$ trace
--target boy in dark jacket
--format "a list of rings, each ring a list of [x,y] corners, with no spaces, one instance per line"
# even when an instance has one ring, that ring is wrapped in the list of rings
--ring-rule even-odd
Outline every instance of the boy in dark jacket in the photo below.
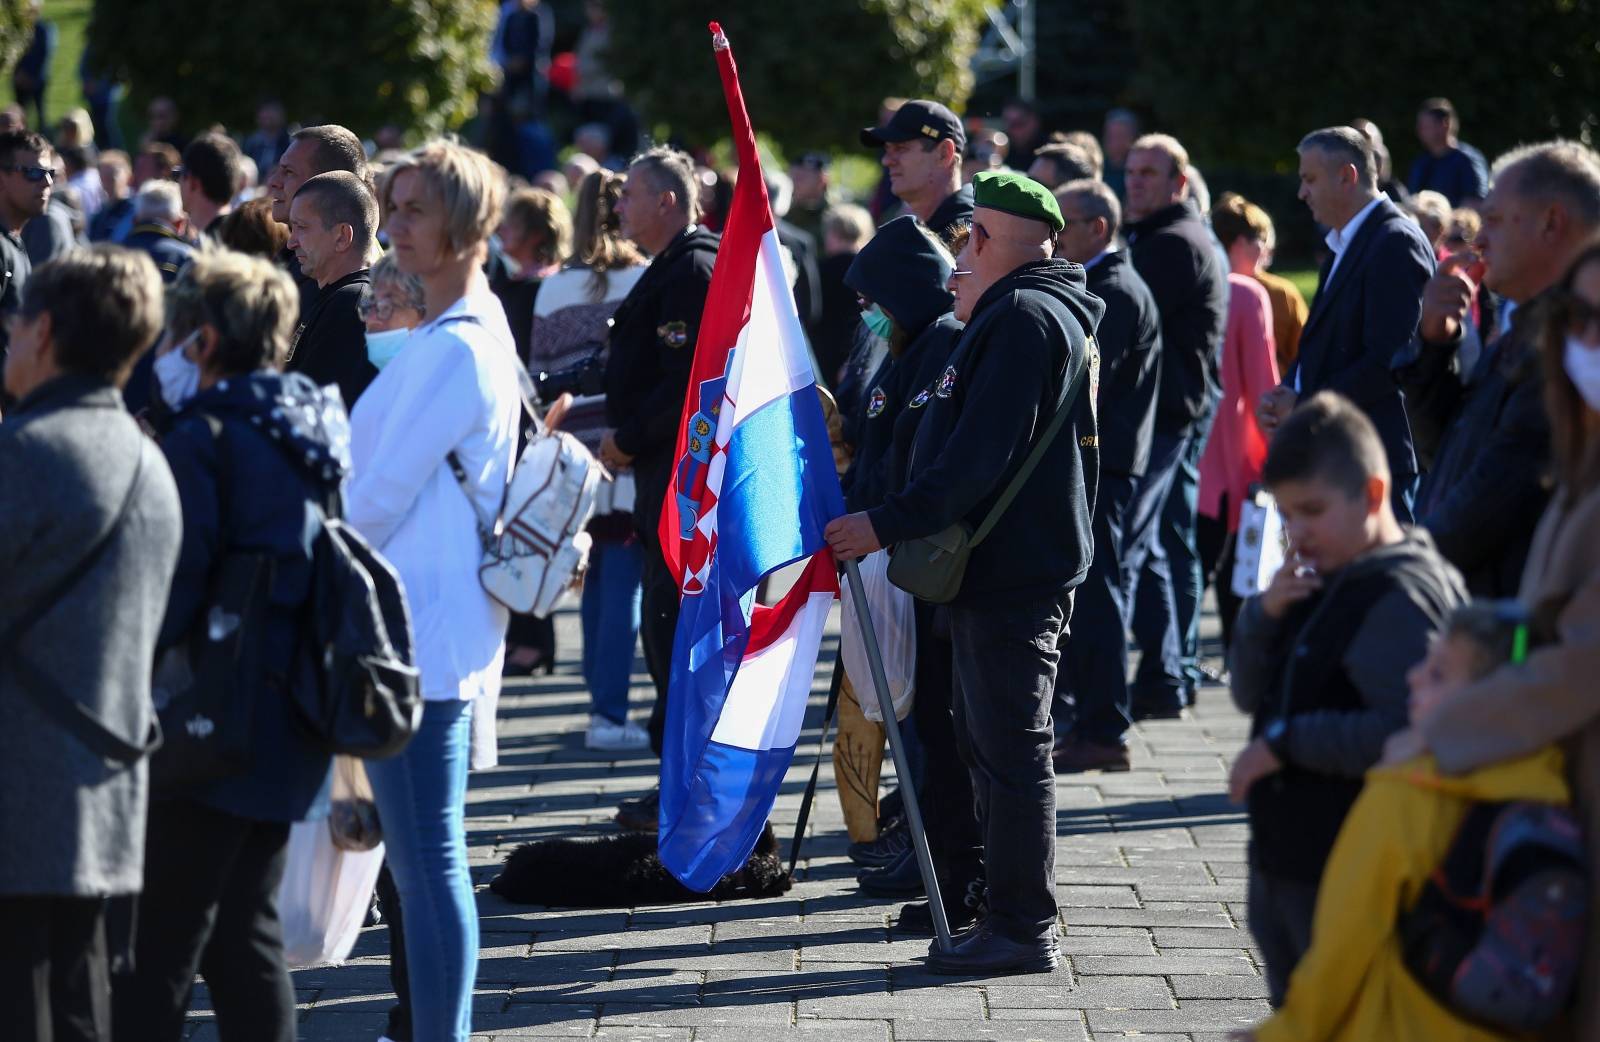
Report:
[[[1278,503],[1292,552],[1265,592],[1244,602],[1230,653],[1234,701],[1253,716],[1252,740],[1235,763],[1230,781],[1231,798],[1248,804],[1251,829],[1249,920],[1266,964],[1270,997],[1275,1007],[1283,1001],[1290,974],[1309,946],[1317,889],[1336,836],[1362,786],[1362,775],[1380,759],[1386,737],[1405,726],[1407,717],[1406,670],[1425,655],[1430,639],[1465,597],[1461,576],[1436,551],[1425,532],[1400,527],[1391,508],[1389,467],[1376,429],[1356,405],[1334,392],[1316,394],[1290,416],[1274,437],[1261,478]]]

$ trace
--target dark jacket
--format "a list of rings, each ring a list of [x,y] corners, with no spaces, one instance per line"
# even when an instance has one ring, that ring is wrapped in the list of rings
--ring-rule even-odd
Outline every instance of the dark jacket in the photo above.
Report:
[[[529,363],[534,309],[542,278],[519,279],[508,275],[490,279],[490,288],[502,305],[518,356],[525,364]]]
[[[112,240],[116,231],[127,221],[131,222],[131,218],[134,207],[134,201],[131,196],[120,200],[109,200],[89,222],[88,237],[91,242],[99,242]]]
[[[346,410],[352,409],[360,395],[378,374],[368,358],[365,338],[366,330],[357,310],[359,302],[370,285],[370,271],[364,268],[339,279],[320,290],[296,329],[284,368],[288,372],[303,373],[319,387],[333,384],[339,387]]]
[[[310,591],[315,509],[329,504],[348,468],[348,432],[345,414],[303,375],[263,371],[225,381],[196,395],[181,411],[162,445],[176,481],[183,509],[183,541],[160,641],[162,649],[176,646],[199,623],[213,570],[228,550],[267,552],[279,561],[270,601],[274,617],[264,638],[265,661],[288,663],[296,658],[303,609]],[[269,685],[262,687],[252,725],[253,766],[245,773],[181,794],[226,812],[255,820],[297,821],[325,812],[329,755],[301,731],[287,694]],[[206,414],[222,420],[222,435],[214,438]]]
[[[853,342],[852,338],[859,321],[859,311],[854,292],[844,283],[844,277],[857,254],[842,253],[822,259],[818,266],[820,285],[820,319],[812,339],[812,347],[819,369],[820,382],[831,389],[837,388],[843,367]]]
[[[162,278],[164,284],[169,285],[175,280],[180,270],[192,258],[194,251],[193,246],[167,226],[153,222],[136,224],[122,245],[146,252],[154,262]]]
[[[1490,180],[1488,165],[1482,153],[1471,145],[1459,142],[1437,158],[1426,151],[1413,162],[1408,179],[1408,189],[1413,194],[1426,190],[1438,191],[1448,199],[1452,207],[1458,207],[1469,201],[1487,197]]]
[[[1154,298],[1125,251],[1109,253],[1087,270],[1087,289],[1105,302],[1105,312],[1095,335],[1101,358],[1099,393],[1100,464],[1103,471],[1138,477],[1144,474],[1148,464],[1160,383],[1162,345],[1159,314]]]
[[[1282,620],[1268,619],[1257,596],[1247,600],[1239,613],[1229,657],[1233,698],[1240,709],[1253,714],[1252,738],[1260,735],[1278,718],[1287,721],[1284,769],[1257,782],[1248,793],[1253,865],[1273,876],[1314,884],[1318,881],[1346,814],[1360,792],[1364,773],[1379,760],[1387,737],[1406,726],[1408,692],[1404,672],[1425,654],[1429,641],[1466,596],[1459,574],[1439,555],[1424,530],[1410,529],[1402,542],[1370,551],[1326,578],[1324,588],[1288,611]]]
[[[1202,221],[1186,203],[1175,203],[1126,228],[1133,265],[1148,287],[1160,313],[1162,347],[1156,429],[1172,434],[1183,434],[1211,411],[1220,396],[1219,354],[1225,331],[1227,296],[1226,273],[1220,263],[1212,238]]]
[[[1283,380],[1292,389],[1298,380],[1300,401],[1321,390],[1337,391],[1361,407],[1377,428],[1394,478],[1409,478],[1418,472],[1404,395],[1392,367],[1416,334],[1421,312],[1421,293],[1435,266],[1434,252],[1415,221],[1386,199],[1381,199],[1359,228],[1329,282],[1332,258],[1325,262],[1303,331],[1296,366]]]
[[[798,317],[809,337],[813,335],[821,315],[820,277],[818,270],[818,243],[813,236],[783,219],[775,219],[775,231],[781,245],[789,250],[795,269],[793,292]]]
[[[652,262],[614,313],[606,372],[606,410],[618,448],[634,458],[637,494],[636,516],[651,538],[668,482],[673,451],[719,239],[705,228],[691,227],[680,233]]]
[[[979,300],[951,358],[931,391],[913,398],[907,408],[926,408],[914,441],[906,486],[867,514],[879,539],[886,546],[935,533],[955,523],[981,524],[1049,422],[1064,385],[1085,366],[1099,366],[1091,339],[1105,305],[1086,290],[1083,267],[1059,259],[1027,263],[993,285]],[[1086,373],[1067,419],[1038,466],[984,542],[973,550],[957,603],[972,606],[1000,596],[1068,590],[1082,581],[1092,554],[1091,516],[1098,483],[1098,450],[1092,372]]]
[[[1430,531],[1442,554],[1464,573],[1469,591],[1478,597],[1503,598],[1516,596],[1532,536],[1551,493],[1545,484],[1550,468],[1551,444],[1536,347],[1539,308],[1531,302],[1515,314],[1510,332],[1480,356],[1470,384],[1464,380],[1457,351],[1459,344],[1425,344],[1418,339],[1397,373],[1406,392],[1408,413],[1420,455],[1432,462],[1421,484],[1416,505],[1417,522]]]
[[[925,223],[937,235],[942,239],[948,240],[951,233],[958,225],[971,221],[974,209],[973,186],[968,182],[945,199]]]

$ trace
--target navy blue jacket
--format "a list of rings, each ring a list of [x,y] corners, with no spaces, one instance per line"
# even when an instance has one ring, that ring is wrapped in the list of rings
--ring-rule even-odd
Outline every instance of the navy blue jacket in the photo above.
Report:
[[[1086,290],[1083,267],[1063,260],[1029,262],[997,282],[979,299],[952,356],[931,389],[914,397],[908,407],[928,409],[917,428],[906,485],[867,513],[876,534],[885,545],[934,534],[959,521],[978,527],[1023,463],[1054,412],[1063,386],[1085,366],[1099,366],[1090,339],[1104,311],[1104,304]],[[956,604],[976,607],[1004,597],[1068,590],[1082,581],[1092,555],[1091,519],[1099,474],[1093,369],[1085,376],[1065,422],[1039,464],[987,538],[973,551]]]
[[[1490,180],[1488,165],[1482,153],[1472,146],[1460,142],[1438,157],[1425,152],[1414,161],[1408,179],[1408,189],[1413,194],[1426,190],[1438,191],[1445,196],[1453,207],[1461,206],[1464,202],[1487,197]]]
[[[193,246],[166,226],[156,223],[143,223],[135,225],[123,244],[127,248],[141,250],[147,253],[155,263],[165,284],[170,285],[195,252]]]
[[[1283,383],[1293,389],[1298,376],[1300,401],[1323,389],[1339,392],[1362,408],[1375,425],[1386,450],[1392,476],[1397,480],[1417,475],[1418,470],[1404,396],[1393,368],[1418,330],[1423,287],[1435,271],[1434,253],[1417,223],[1385,197],[1367,217],[1346,249],[1330,282],[1328,275],[1332,260],[1325,262],[1302,334],[1298,359]]]
[[[269,553],[279,560],[272,596],[273,620],[267,639],[267,661],[290,662],[295,658],[301,612],[311,587],[313,538],[318,530],[314,510],[331,502],[348,467],[348,425],[343,411],[303,375],[262,371],[225,381],[196,395],[178,414],[162,445],[177,484],[183,512],[183,540],[159,647],[175,647],[199,621],[214,566],[228,549]],[[329,755],[303,733],[287,697],[272,699],[273,688],[265,687],[252,724],[254,764],[245,774],[209,784],[184,795],[208,806],[252,820],[297,821],[326,813]],[[222,420],[222,437],[214,437],[205,415]]]
[[[1160,384],[1162,344],[1159,314],[1154,298],[1125,251],[1107,254],[1087,270],[1087,290],[1101,298],[1106,307],[1095,337],[1100,350],[1099,421],[1101,470],[1133,477],[1143,476],[1148,466]]]

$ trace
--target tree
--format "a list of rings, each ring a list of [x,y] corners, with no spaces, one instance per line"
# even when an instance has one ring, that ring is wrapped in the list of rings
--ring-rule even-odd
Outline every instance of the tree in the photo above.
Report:
[[[960,112],[971,89],[970,58],[977,45],[977,27],[990,0],[811,0],[803,4],[773,1],[732,4],[723,0],[653,0],[649,3],[612,3],[611,44],[606,62],[649,125],[664,126],[687,145],[704,147],[728,136],[728,117],[706,27],[709,20],[719,18],[739,64],[741,84],[755,129],[790,154],[812,149],[829,150],[854,146],[858,129],[875,121],[881,99],[891,96],[935,98]]]
[[[493,85],[488,49],[498,6],[491,0],[276,0],[272,3],[231,3],[214,0],[96,0],[87,36],[93,66],[128,83],[131,102],[139,112],[152,96],[166,95],[177,101],[186,130],[219,122],[234,129],[251,127],[258,104],[267,97],[281,99],[292,118],[304,123],[335,121],[365,135],[388,123],[423,135],[458,126],[475,112],[478,94]]]
[[[1452,99],[1462,119],[1462,135],[1491,157],[1516,143],[1562,135],[1587,140],[1600,123],[1600,0],[1521,0],[1512,4],[1471,4],[1453,0],[1412,0],[1408,3],[1285,4],[1262,0],[1133,0],[1130,15],[1141,61],[1134,88],[1157,114],[1160,125],[1180,137],[1201,162],[1280,170],[1293,170],[1296,144],[1307,131],[1365,116],[1383,128],[1400,177],[1419,149],[1413,130],[1418,103],[1441,94]]]

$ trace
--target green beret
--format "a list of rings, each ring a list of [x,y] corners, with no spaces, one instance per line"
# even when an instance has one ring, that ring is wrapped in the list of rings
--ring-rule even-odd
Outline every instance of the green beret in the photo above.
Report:
[[[1065,224],[1055,197],[1044,185],[1022,174],[1011,171],[988,171],[977,174],[973,180],[974,205],[1007,213],[1047,224],[1053,232],[1059,232]]]

